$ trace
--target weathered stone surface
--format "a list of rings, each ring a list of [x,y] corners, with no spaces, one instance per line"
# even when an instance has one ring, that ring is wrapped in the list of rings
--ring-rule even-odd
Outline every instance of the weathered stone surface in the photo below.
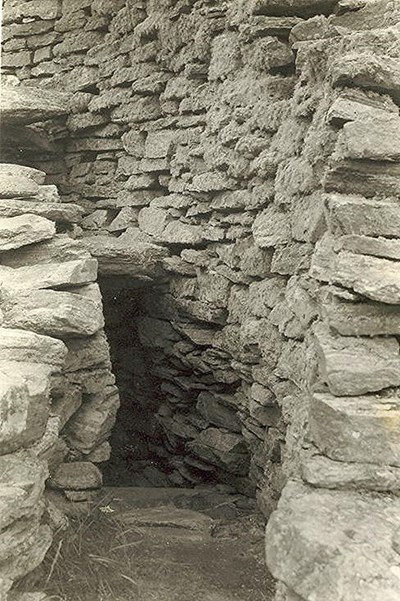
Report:
[[[93,463],[87,462],[74,462],[70,463],[63,463],[59,466],[51,473],[50,482],[51,486],[57,488],[73,490],[78,490],[95,489],[101,487],[102,483],[102,476],[100,471]]]
[[[42,334],[59,337],[91,336],[104,326],[104,318],[98,305],[92,300],[73,293],[49,290],[32,290],[32,291],[9,296],[4,307],[5,316],[3,326],[33,331]]]
[[[255,219],[252,229],[253,235],[256,245],[260,246],[261,248],[275,246],[279,244],[288,242],[290,238],[290,223],[288,214],[279,210],[272,204]]]
[[[17,361],[35,363],[45,363],[57,367],[61,367],[64,363],[65,358],[67,354],[67,349],[61,341],[45,336],[22,330],[14,329],[0,328],[0,361]]]
[[[189,449],[203,459],[210,463],[221,467],[234,474],[243,475],[247,474],[249,463],[249,456],[247,447],[242,436],[232,433],[225,432],[216,428],[209,428],[201,432],[196,439],[188,444]]]
[[[400,466],[400,448],[398,444],[400,425],[400,403],[398,397],[349,397],[339,398],[326,394],[315,394],[311,402],[310,413],[310,435],[312,440],[321,452],[334,460],[350,462],[371,463],[378,465],[385,465]]]
[[[0,400],[2,419],[0,433],[0,454],[6,454],[14,452],[22,447],[27,447],[42,436],[45,430],[49,409],[49,371],[46,378],[36,364],[36,374],[26,375],[26,370],[21,371],[16,368],[11,378],[4,369],[8,367],[15,367],[19,364],[0,361]],[[27,366],[31,364],[20,364]]]
[[[11,291],[21,291],[29,289],[35,290],[45,288],[62,287],[67,287],[85,284],[95,281],[97,276],[97,260],[93,258],[83,259],[58,263],[48,263],[44,265],[32,265],[25,267],[13,268],[6,266],[0,266],[0,283],[7,289]]]
[[[400,277],[399,262],[384,259],[345,252],[340,252],[334,263],[331,274],[333,282],[352,289],[357,292],[375,301],[391,304],[400,304]]]
[[[38,90],[21,86],[7,87],[3,86],[0,104],[0,109],[4,124],[27,124],[48,119],[61,115],[66,114],[68,109],[68,95],[62,93]]]
[[[369,495],[364,493],[315,490],[292,480],[285,488],[277,510],[271,517],[267,527],[266,538],[267,564],[274,577],[282,581],[302,598],[311,600],[316,590],[324,601],[337,601],[340,597],[347,601],[375,601],[379,598],[396,601],[400,593],[400,587],[397,572],[399,565],[399,557],[392,547],[393,532],[400,526],[400,502],[398,498]]]
[[[18,248],[52,238],[55,234],[55,225],[50,221],[41,217],[33,215],[26,214],[18,217],[6,218],[0,218],[0,252]]]
[[[75,371],[81,369],[85,369],[103,365],[110,365],[109,352],[109,347],[104,332],[100,332],[93,336],[86,338],[69,339],[66,343],[68,353],[65,360],[64,369],[65,372]]]
[[[400,363],[399,346],[396,338],[377,338],[369,339],[334,336],[322,326],[317,326],[314,330],[316,344],[320,360],[320,366],[321,374],[328,386],[331,393],[339,396],[352,395],[357,395],[380,390],[400,384]]]

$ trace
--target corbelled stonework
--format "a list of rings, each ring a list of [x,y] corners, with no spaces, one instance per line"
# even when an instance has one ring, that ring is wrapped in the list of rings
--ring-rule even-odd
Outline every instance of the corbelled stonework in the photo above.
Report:
[[[114,361],[124,415],[118,431],[136,467],[136,483],[194,485],[203,481],[222,482],[257,499],[267,518],[274,510],[267,529],[267,562],[278,583],[278,601],[373,601],[400,598],[398,535],[400,524],[399,488],[400,280],[399,257],[400,125],[400,8],[396,0],[262,0],[218,2],[186,0],[57,0],[18,2],[5,0],[3,64],[11,97],[22,94],[15,110],[24,126],[10,119],[3,140],[8,161],[27,164],[47,174],[46,184],[20,172],[24,206],[11,172],[4,168],[4,191],[0,199],[0,281],[5,284],[3,327],[28,330],[65,340],[71,358],[56,386],[68,452],[90,483],[98,482],[90,462],[94,446],[108,437],[117,404],[103,335],[98,293],[93,288],[97,258],[105,296],[111,305],[118,289],[120,318],[109,322]],[[60,98],[51,97],[39,125],[30,126],[25,107],[30,101],[37,122],[37,90],[62,93],[66,116],[56,112]],[[52,482],[71,491],[77,475],[63,465]],[[63,310],[69,311],[72,285],[77,306],[64,328],[58,326]],[[149,451],[158,468],[135,456],[137,440]],[[70,390],[83,389],[86,400],[81,407]],[[17,247],[21,240],[30,245],[28,252]],[[56,203],[54,185],[58,186],[61,202]],[[67,380],[69,400],[62,400]],[[59,223],[56,235],[49,222]],[[39,320],[38,307],[46,307]]]

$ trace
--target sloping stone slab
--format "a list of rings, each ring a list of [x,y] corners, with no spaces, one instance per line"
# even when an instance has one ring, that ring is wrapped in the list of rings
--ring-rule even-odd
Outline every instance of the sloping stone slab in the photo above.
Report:
[[[29,124],[50,119],[54,117],[69,113],[69,104],[68,106],[69,95],[57,92],[51,92],[47,90],[31,88],[25,88],[21,86],[6,87],[2,85],[2,91],[0,101],[0,111],[3,123],[8,125],[21,124]]]
[[[396,397],[389,397],[381,398],[373,396],[355,397],[344,397],[338,398],[328,394],[314,394],[310,406],[310,437],[322,453],[337,461],[371,463],[378,465],[388,465],[400,467],[400,399]]]
[[[37,363],[43,363],[61,367],[64,363],[67,353],[67,349],[61,341],[47,336],[43,336],[29,331],[14,329],[0,328],[0,360]]]
[[[104,320],[101,309],[95,301],[77,294],[62,291],[44,290],[32,290],[32,291],[9,296],[3,306],[4,314],[4,321],[3,326],[33,331],[37,333],[64,338],[79,336],[90,336],[94,334],[104,326]]]
[[[151,244],[142,242],[134,238],[131,241],[128,237],[120,238],[111,238],[107,236],[96,236],[94,237],[86,238],[82,241],[86,246],[93,256],[97,258],[99,263],[99,270],[102,275],[128,275],[136,278],[147,279],[160,276],[163,272],[162,265],[162,260],[168,255],[168,251],[164,248]]]
[[[31,215],[27,214],[16,217],[8,218],[0,218],[0,252],[18,248],[52,238],[56,233],[54,223],[40,216]]]
[[[305,601],[378,601],[397,601],[400,597],[400,555],[395,552],[392,545],[393,535],[400,526],[400,499],[381,495],[313,489],[291,480],[284,490],[277,509],[270,518],[266,532],[266,554],[267,564],[274,577],[282,581]]]
[[[71,239],[68,235],[59,235],[49,240],[36,244],[29,248],[22,248],[17,251],[12,251],[1,253],[1,264],[14,268],[33,266],[38,264],[61,263],[69,261],[85,260],[90,258],[90,254],[81,242]]]
[[[36,215],[41,216],[55,222],[64,223],[77,223],[81,218],[84,210],[78,205],[70,203],[66,204],[49,202],[41,202],[34,199],[28,200],[6,199],[0,199],[0,216],[5,217],[13,217],[26,214],[27,212]]]
[[[59,263],[50,263],[42,265],[33,265],[13,269],[7,266],[0,265],[0,285],[11,291],[24,291],[28,289],[36,290],[40,289],[73,286],[90,283],[95,281],[97,277],[97,259],[89,258]]]
[[[330,333],[328,329],[319,324],[314,329],[316,346],[319,356],[319,364],[321,375],[327,383],[331,393],[338,396],[358,395],[400,385],[400,365],[399,344],[395,338],[360,338],[335,336]]]

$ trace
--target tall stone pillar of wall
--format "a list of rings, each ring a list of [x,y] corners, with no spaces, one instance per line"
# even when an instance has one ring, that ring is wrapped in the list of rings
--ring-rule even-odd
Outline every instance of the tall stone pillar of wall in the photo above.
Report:
[[[95,464],[108,458],[107,440],[118,406],[118,396],[111,371],[108,346],[104,335],[101,296],[96,282],[97,262],[80,243],[70,237],[83,211],[79,206],[61,204],[56,186],[45,184],[46,173],[29,167],[1,162],[0,168],[0,601],[23,601],[24,595],[13,593],[11,585],[40,564],[52,541],[52,530],[63,525],[63,518],[45,493],[45,483],[74,500],[86,500],[101,484],[101,473]],[[11,146],[23,138],[31,123],[66,113],[65,96],[39,93],[17,86],[9,88],[2,86],[1,98],[2,132],[5,138],[3,153],[15,151]]]

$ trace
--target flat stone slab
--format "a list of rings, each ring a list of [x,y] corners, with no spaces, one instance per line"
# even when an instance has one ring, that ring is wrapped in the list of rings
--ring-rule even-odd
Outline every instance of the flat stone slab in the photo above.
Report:
[[[34,197],[39,191],[39,185],[30,178],[24,175],[18,175],[2,174],[0,182],[0,198],[15,198]]]
[[[152,508],[134,509],[118,513],[117,520],[127,527],[131,526],[160,527],[164,527],[193,530],[205,532],[209,532],[215,520],[201,513],[185,509],[180,509],[168,507],[160,507],[156,508]]]
[[[18,217],[4,218],[0,218],[0,252],[18,248],[52,238],[56,232],[54,223],[45,218],[27,213]]]
[[[54,117],[69,113],[68,101],[69,97],[67,94],[52,92],[43,89],[27,88],[20,86],[2,86],[2,91],[0,101],[0,109],[3,125],[28,124],[50,119]]]
[[[289,481],[284,490],[276,511],[272,515],[266,529],[266,554],[267,564],[274,577],[282,581],[304,600],[343,601],[397,601],[400,597],[400,556],[393,547],[395,533],[400,527],[400,499],[383,495],[342,491],[332,491],[311,488],[294,481]]]

